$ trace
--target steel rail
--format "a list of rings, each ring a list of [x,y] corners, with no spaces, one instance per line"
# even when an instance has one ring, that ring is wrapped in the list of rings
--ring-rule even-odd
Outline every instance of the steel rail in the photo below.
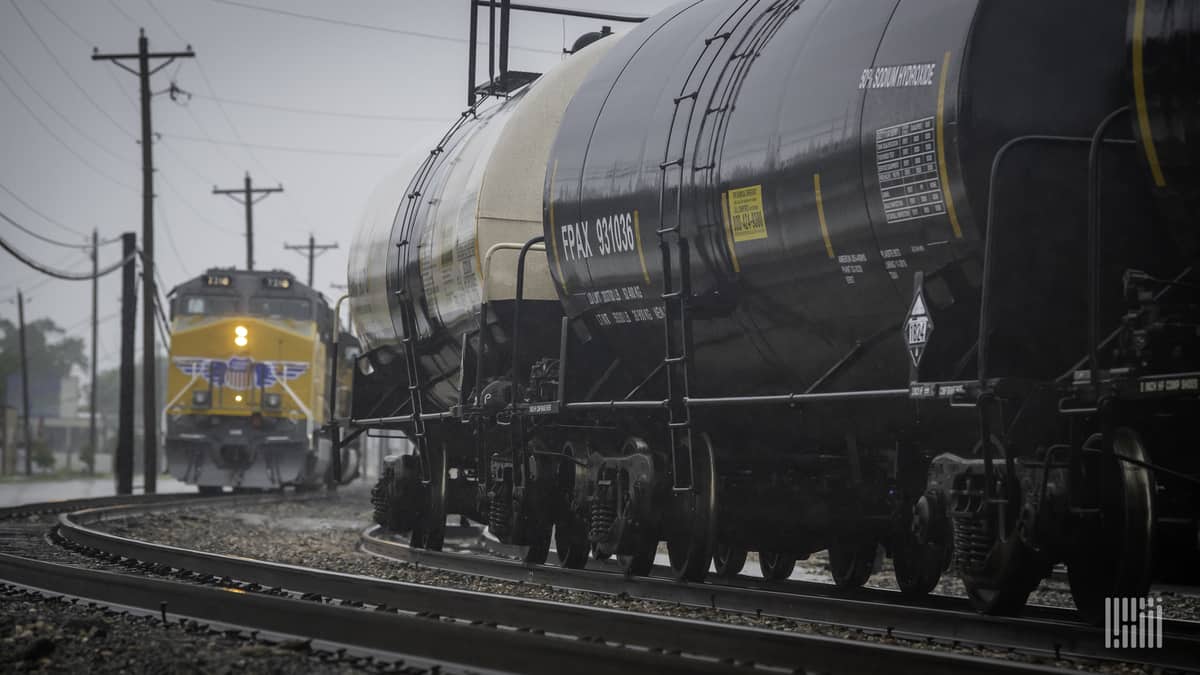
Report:
[[[261,630],[441,662],[460,668],[483,668],[508,672],[560,674],[564,664],[579,660],[588,672],[624,675],[638,669],[667,673],[726,672],[731,668],[711,661],[675,657],[645,650],[618,649],[597,643],[519,631],[501,630],[483,625],[445,621],[438,617],[368,610],[276,596],[89,569],[0,554],[0,578],[48,593],[64,595],[170,614],[197,620],[235,625],[250,630]]]
[[[1029,654],[1121,662],[1128,653],[1105,648],[1101,629],[1064,618],[1074,614],[1045,607],[1032,608],[1034,616],[1013,618],[986,616],[963,610],[965,601],[930,596],[933,606],[912,604],[896,592],[863,588],[849,597],[780,588],[786,584],[774,582],[714,583],[692,584],[656,577],[626,577],[619,572],[601,569],[577,570],[548,565],[536,566],[493,556],[409,548],[406,544],[381,537],[377,526],[363,532],[359,546],[365,551],[384,558],[404,560],[428,567],[498,579],[614,595],[625,594],[633,598],[746,613],[771,615],[806,622],[834,625],[917,640],[932,639],[991,647],[1000,650],[1016,649]],[[1200,649],[1200,622],[1166,620],[1163,649],[1136,651],[1136,662],[1167,668],[1195,670]],[[799,582],[794,585],[816,586]]]
[[[401,610],[518,628],[518,634],[541,631],[561,635],[588,636],[593,644],[635,645],[639,654],[682,654],[700,657],[652,666],[661,673],[681,668],[694,672],[713,662],[726,671],[742,663],[823,672],[861,672],[875,670],[881,665],[924,673],[1062,673],[1056,668],[955,653],[692,620],[415,584],[227,556],[136,540],[96,530],[86,524],[131,514],[130,510],[96,509],[60,516],[59,534],[73,543],[145,562],[258,585]],[[574,651],[556,664],[560,671],[566,664],[583,664],[584,671],[591,668],[586,652]],[[473,644],[460,637],[456,656],[462,657],[462,644]],[[470,651],[485,651],[492,647],[476,646]],[[503,650],[515,648],[513,644],[494,647]],[[643,670],[652,664],[640,663]]]

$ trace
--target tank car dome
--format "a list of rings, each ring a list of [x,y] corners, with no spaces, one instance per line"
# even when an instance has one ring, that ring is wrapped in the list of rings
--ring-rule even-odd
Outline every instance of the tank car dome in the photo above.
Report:
[[[585,33],[577,38],[568,53],[574,54],[578,52],[589,45],[599,40],[612,34],[611,26],[603,26],[600,32],[593,31]]]

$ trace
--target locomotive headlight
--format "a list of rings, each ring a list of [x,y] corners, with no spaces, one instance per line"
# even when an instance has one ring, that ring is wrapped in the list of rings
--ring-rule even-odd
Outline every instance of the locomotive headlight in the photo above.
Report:
[[[268,393],[264,395],[263,402],[265,408],[276,410],[280,408],[282,400],[280,394],[276,393]]]
[[[239,394],[234,397],[235,402],[241,403],[243,400],[243,396]]]
[[[235,329],[235,335],[234,342],[237,347],[245,347],[248,343],[248,330],[246,327],[238,325]]]

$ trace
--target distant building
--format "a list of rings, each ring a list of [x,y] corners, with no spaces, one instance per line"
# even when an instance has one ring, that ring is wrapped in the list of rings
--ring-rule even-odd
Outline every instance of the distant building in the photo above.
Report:
[[[71,376],[57,378],[33,376],[30,383],[30,424],[33,437],[45,443],[55,454],[55,468],[83,469],[84,465],[80,459],[82,451],[88,446],[90,421],[87,411],[80,408],[81,389],[78,378]],[[9,375],[6,389],[4,437],[5,459],[17,473],[24,471],[24,440],[22,426],[23,408],[21,378],[18,373]],[[105,439],[111,434],[102,415],[97,416],[98,446],[102,453],[106,445]],[[100,472],[110,471],[111,456],[97,454],[95,469]]]

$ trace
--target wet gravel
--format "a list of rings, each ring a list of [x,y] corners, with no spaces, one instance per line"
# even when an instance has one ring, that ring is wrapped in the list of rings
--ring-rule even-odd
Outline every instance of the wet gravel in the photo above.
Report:
[[[915,643],[871,633],[768,616],[757,616],[595,593],[556,589],[541,585],[505,581],[431,569],[405,562],[382,560],[356,550],[360,532],[371,523],[370,501],[364,489],[344,490],[335,497],[317,501],[263,505],[238,509],[199,508],[188,511],[152,514],[128,521],[110,521],[100,526],[118,534],[178,546],[401,581],[509,595],[798,632],[813,633],[911,646]],[[1038,658],[958,643],[953,650],[974,655],[1031,661],[1071,668],[1118,673],[1149,672],[1138,667],[1112,663],[1079,663]],[[815,555],[805,564],[824,575],[823,561]],[[916,643],[924,649],[951,649],[950,645]],[[890,570],[882,570],[877,579],[890,575]]]
[[[1200,621],[1200,592],[1195,589],[1183,591],[1174,587],[1150,589],[1152,594],[1163,599],[1163,616],[1168,619],[1180,619]],[[1027,599],[1030,604],[1071,609],[1075,607],[1067,580],[1053,576],[1043,580]],[[802,580],[826,583],[832,583],[828,570],[828,559],[825,550],[810,556],[808,560],[797,562],[797,569]],[[899,590],[895,580],[893,563],[890,558],[883,557],[878,562],[877,568],[865,586],[871,588]],[[933,592],[939,595],[967,598],[967,594],[961,580],[952,574],[944,574]]]
[[[132,615],[0,586],[0,672],[23,673],[216,673],[326,674],[374,672],[412,672],[394,664],[374,661],[368,657],[344,658],[328,652],[314,651],[307,642],[255,640],[241,633],[213,630],[195,623],[164,625],[158,617]]]

